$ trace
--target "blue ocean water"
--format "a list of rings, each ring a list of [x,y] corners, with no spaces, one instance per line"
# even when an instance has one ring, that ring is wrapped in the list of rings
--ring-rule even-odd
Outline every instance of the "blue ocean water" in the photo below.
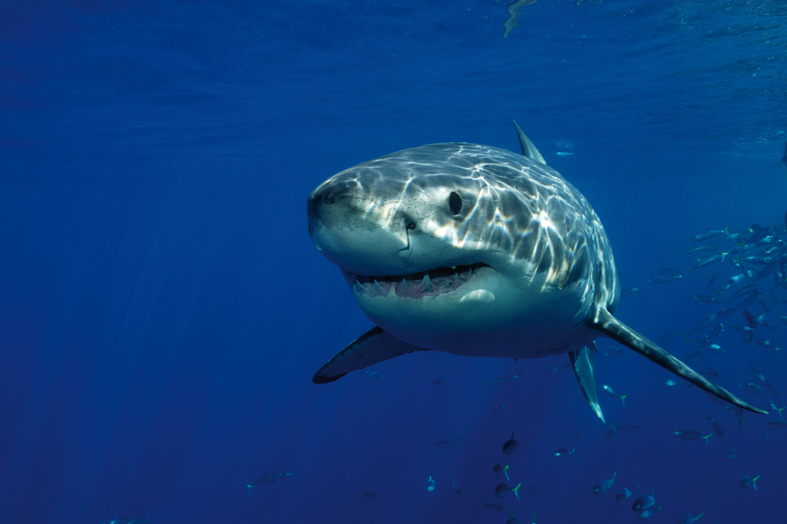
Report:
[[[785,434],[765,430],[779,414],[736,416],[695,388],[663,385],[669,373],[628,350],[621,356],[604,356],[615,344],[602,338],[596,364],[597,381],[627,395],[626,402],[601,394],[606,426],[589,409],[571,372],[556,370],[568,357],[516,362],[424,352],[374,365],[378,378],[357,372],[329,385],[313,385],[312,374],[372,324],[357,307],[339,271],[314,248],[307,231],[305,197],[322,181],[344,168],[393,151],[435,142],[466,141],[519,150],[511,120],[516,118],[547,160],[587,197],[607,227],[624,288],[639,288],[622,300],[616,316],[653,339],[672,331],[684,332],[723,306],[692,301],[717,271],[716,290],[739,270],[727,258],[666,284],[647,284],[657,269],[695,264],[688,239],[707,230],[782,224],[787,206],[787,166],[781,161],[787,137],[787,5],[779,0],[642,1],[542,0],[521,8],[520,26],[503,38],[506,4],[494,1],[408,2],[0,1],[0,512],[5,523],[93,523],[146,516],[153,523],[338,522],[505,522],[510,512],[522,522],[635,522],[630,502],[615,503],[613,492],[622,487],[655,493],[661,522],[675,522],[688,513],[712,523],[784,523]],[[783,293],[770,275],[757,282],[769,311],[757,334],[784,348],[773,352],[728,327],[718,340],[728,354],[703,353],[693,367],[717,370],[717,382],[760,407],[787,402],[766,389],[754,395],[738,386],[755,381],[749,365],[762,369],[778,391],[787,389],[785,305],[769,301]],[[511,480],[539,490],[497,500],[492,466],[510,461]],[[672,432],[687,429],[711,434],[710,415],[726,429],[705,442],[678,440]],[[681,359],[699,348],[679,334],[663,346]],[[293,473],[282,481],[248,489],[246,485],[273,471]],[[640,434],[605,434],[614,421],[646,427]],[[614,489],[596,496],[591,488],[617,471]],[[510,459],[500,449],[513,431],[520,447]],[[486,385],[515,367],[522,372],[515,381]],[[756,490],[739,485],[742,475],[760,476]],[[434,442],[458,436],[460,445],[440,450]],[[484,508],[482,502],[501,502],[505,515]],[[746,322],[740,310],[726,320],[735,326]],[[554,457],[558,448],[576,449],[570,456]]]

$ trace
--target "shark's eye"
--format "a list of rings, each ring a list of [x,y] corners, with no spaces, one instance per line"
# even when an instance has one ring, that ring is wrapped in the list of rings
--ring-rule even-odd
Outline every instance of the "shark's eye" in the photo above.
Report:
[[[417,225],[413,222],[409,222],[406,226],[406,230],[415,230],[416,226]]]
[[[461,212],[462,208],[462,200],[459,194],[455,192],[451,192],[449,196],[449,200],[448,201],[450,210],[453,215],[457,215]]]

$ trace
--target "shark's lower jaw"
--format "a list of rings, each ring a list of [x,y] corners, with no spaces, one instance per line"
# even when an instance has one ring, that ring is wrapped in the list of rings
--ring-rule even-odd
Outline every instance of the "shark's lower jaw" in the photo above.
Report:
[[[403,298],[419,299],[425,297],[434,297],[454,292],[476,275],[495,270],[486,264],[482,263],[435,268],[430,270],[408,275],[388,276],[371,276],[361,275],[341,270],[354,294],[371,298],[386,297],[392,292],[397,296]]]

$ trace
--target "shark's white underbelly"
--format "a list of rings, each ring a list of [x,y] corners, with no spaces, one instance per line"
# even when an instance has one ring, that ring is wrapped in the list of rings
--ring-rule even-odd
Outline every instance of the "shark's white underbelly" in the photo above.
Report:
[[[583,325],[591,301],[583,298],[582,290],[586,288],[586,282],[581,281],[566,289],[548,288],[537,293],[538,286],[517,284],[497,277],[489,270],[474,277],[460,288],[450,293],[416,298],[402,297],[391,291],[385,296],[373,296],[356,287],[352,291],[365,314],[376,324],[396,338],[417,347],[466,356],[491,356],[511,358],[537,358],[567,352],[581,343],[588,343],[596,335]]]

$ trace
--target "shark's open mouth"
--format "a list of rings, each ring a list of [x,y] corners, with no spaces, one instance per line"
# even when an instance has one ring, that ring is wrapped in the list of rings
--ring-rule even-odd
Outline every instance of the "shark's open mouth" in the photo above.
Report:
[[[478,263],[470,265],[459,265],[451,267],[442,267],[409,275],[387,276],[369,276],[361,275],[342,270],[343,275],[355,293],[372,297],[386,297],[393,287],[396,296],[406,298],[420,298],[428,296],[435,296],[453,292],[467,282],[476,273],[480,271],[490,271],[491,267],[484,263]]]

